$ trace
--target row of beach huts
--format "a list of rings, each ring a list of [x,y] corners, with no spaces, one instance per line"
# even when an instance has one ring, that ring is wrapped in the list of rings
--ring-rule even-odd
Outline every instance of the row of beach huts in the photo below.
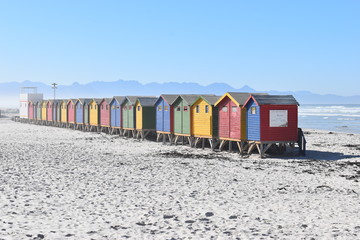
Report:
[[[223,96],[209,95],[183,94],[164,94],[159,97],[149,96],[116,96],[112,98],[88,98],[44,100],[35,101],[31,100],[21,102],[19,107],[27,112],[19,117],[19,121],[42,125],[70,128],[85,131],[92,131],[103,132],[141,139],[144,139],[151,135],[156,136],[156,141],[170,142],[170,144],[188,144],[192,147],[209,147],[222,150],[227,146],[231,152],[237,147],[241,154],[250,153],[256,148],[262,157],[268,149],[283,149],[287,146],[294,148],[297,143],[300,151],[304,155],[306,142],[302,131],[298,127],[298,103],[292,95],[279,95],[257,94],[238,92],[227,92]]]

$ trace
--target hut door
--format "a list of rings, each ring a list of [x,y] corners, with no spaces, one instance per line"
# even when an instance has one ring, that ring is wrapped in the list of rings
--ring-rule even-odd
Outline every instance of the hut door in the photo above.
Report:
[[[221,118],[220,121],[220,132],[221,130],[220,136],[224,138],[229,138],[230,136],[231,123],[230,118],[229,110],[231,110],[230,107],[229,101],[228,101],[221,107],[219,117]]]
[[[230,101],[229,106],[229,137],[233,139],[240,139],[240,109],[234,102]]]

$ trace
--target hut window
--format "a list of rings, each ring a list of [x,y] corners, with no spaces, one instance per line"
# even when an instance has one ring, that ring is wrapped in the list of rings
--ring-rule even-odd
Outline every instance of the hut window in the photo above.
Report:
[[[104,107],[103,106],[102,104],[101,107],[102,111]]]
[[[116,109],[120,109],[120,106],[116,106]]]
[[[205,113],[208,113],[209,111],[209,105],[205,105]]]
[[[94,107],[95,111],[97,108],[96,104]]]
[[[237,108],[238,109],[236,106],[232,106],[232,112],[237,112]]]
[[[93,109],[93,107],[94,106],[90,105],[90,109]]]
[[[129,110],[132,110],[132,106],[133,108],[132,104],[130,107],[129,105]]]
[[[164,106],[164,111],[168,111],[168,106]]]
[[[188,106],[184,106],[184,112],[187,112],[188,110]]]
[[[251,107],[251,114],[256,114],[256,107]]]
[[[222,109],[223,112],[227,112],[228,110],[227,106],[223,106]]]
[[[200,111],[200,106],[198,105],[196,105],[196,113],[199,113]]]
[[[162,111],[162,106],[158,106],[158,111]]]
[[[178,105],[176,108],[177,111],[180,111],[181,109],[180,105],[179,107]]]
[[[115,109],[115,106],[112,106],[112,109]]]
[[[106,110],[108,110],[108,105],[106,105]]]
[[[125,110],[127,110],[127,107],[125,106],[122,108]]]
[[[140,111],[141,107],[139,106],[138,105],[137,110]]]

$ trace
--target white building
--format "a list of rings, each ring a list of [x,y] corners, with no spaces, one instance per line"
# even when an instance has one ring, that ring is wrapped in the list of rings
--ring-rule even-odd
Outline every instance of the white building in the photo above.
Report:
[[[43,94],[41,93],[37,93],[37,88],[35,87],[23,87],[21,88],[20,97],[20,118],[28,118],[28,112],[29,104],[30,100],[31,102],[42,101],[43,99]]]

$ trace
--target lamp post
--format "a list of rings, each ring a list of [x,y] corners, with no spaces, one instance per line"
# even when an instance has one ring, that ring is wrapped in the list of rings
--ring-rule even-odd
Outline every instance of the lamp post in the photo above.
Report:
[[[55,83],[53,83],[51,84],[53,89],[54,89],[54,101],[56,97],[55,92],[56,94],[57,85],[59,84]]]

